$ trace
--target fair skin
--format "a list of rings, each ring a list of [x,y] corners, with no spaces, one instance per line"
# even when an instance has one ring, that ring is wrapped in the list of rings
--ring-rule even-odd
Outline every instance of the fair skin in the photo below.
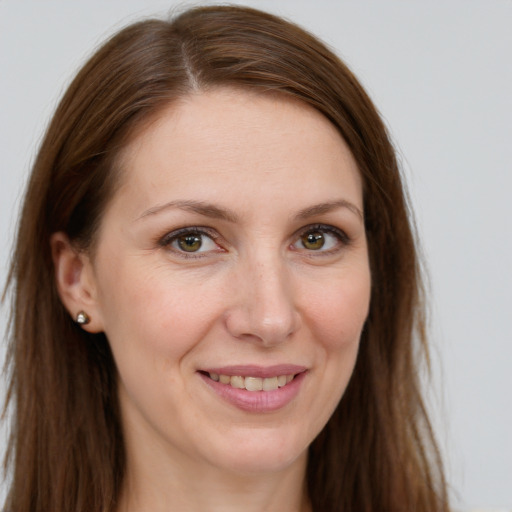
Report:
[[[121,157],[122,181],[104,214],[93,256],[75,251],[63,232],[51,238],[60,296],[73,317],[82,309],[92,318],[85,330],[106,333],[119,371],[119,393],[127,455],[127,473],[118,511],[273,511],[294,512],[310,510],[304,484],[308,446],[322,429],[341,398],[353,369],[370,300],[370,276],[363,216],[362,184],[354,159],[336,130],[322,115],[301,103],[280,97],[224,88],[193,94],[172,105],[131,142]]]

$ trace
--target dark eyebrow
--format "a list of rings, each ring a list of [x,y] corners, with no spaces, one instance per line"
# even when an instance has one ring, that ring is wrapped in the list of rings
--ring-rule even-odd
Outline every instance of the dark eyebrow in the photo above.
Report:
[[[217,206],[212,204],[199,201],[187,200],[177,200],[156,206],[145,211],[139,216],[137,220],[153,215],[165,210],[174,208],[192,212],[206,217],[223,220],[234,223],[238,222],[239,218],[234,212]],[[341,199],[311,206],[301,210],[295,217],[300,220],[304,220],[314,216],[325,214],[340,208],[346,208],[355,214],[362,220],[365,220],[362,211],[356,206],[348,201]]]
[[[362,211],[358,207],[352,203],[343,199],[318,204],[304,209],[299,212],[296,217],[297,219],[304,220],[311,217],[324,214],[340,208],[346,208],[356,215],[362,220],[364,220],[364,216]]]
[[[206,217],[223,220],[230,222],[238,222],[238,217],[235,213],[212,204],[199,201],[187,200],[177,200],[151,208],[143,212],[137,220],[148,216],[153,215],[165,210],[174,208],[192,212]]]

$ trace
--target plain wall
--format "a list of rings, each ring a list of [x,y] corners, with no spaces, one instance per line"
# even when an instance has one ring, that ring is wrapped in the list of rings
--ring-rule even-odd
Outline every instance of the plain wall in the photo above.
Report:
[[[401,155],[430,276],[434,378],[431,401],[434,420],[446,462],[454,502],[459,509],[512,507],[512,326],[509,315],[512,308],[511,138],[512,128],[512,0],[449,0],[445,1],[395,0],[376,2],[369,0],[263,0],[244,3],[289,17],[322,38],[344,58],[365,85],[388,124]],[[45,126],[61,93],[84,58],[111,32],[144,15],[165,15],[177,2],[149,0],[86,0],[0,0],[0,283],[4,281],[23,185]],[[0,313],[0,329],[5,329],[7,314],[5,306]]]

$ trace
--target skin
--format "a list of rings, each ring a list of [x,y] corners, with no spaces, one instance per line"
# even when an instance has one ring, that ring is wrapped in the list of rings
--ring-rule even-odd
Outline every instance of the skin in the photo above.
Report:
[[[82,309],[92,318],[85,330],[106,333],[118,367],[120,400],[127,453],[127,475],[119,510],[258,511],[275,510],[295,512],[309,509],[304,483],[308,446],[326,423],[341,398],[352,373],[370,300],[370,275],[363,218],[362,184],[357,166],[347,146],[330,122],[314,109],[288,98],[227,89],[195,93],[172,105],[132,141],[121,156],[122,181],[104,214],[93,256],[76,252],[63,233],[54,234],[52,243],[60,296],[73,317]],[[206,368],[249,364],[264,367],[277,364],[299,364],[308,370],[293,401],[276,411],[260,413],[244,411],[215,394],[198,372]],[[199,252],[184,252],[174,234],[179,228],[205,228]],[[316,233],[324,246],[308,245],[307,234]]]

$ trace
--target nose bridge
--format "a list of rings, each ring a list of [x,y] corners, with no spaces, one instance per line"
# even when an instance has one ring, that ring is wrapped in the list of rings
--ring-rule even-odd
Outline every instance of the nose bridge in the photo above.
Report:
[[[235,305],[228,314],[228,327],[231,333],[238,338],[254,339],[265,345],[274,345],[286,340],[295,332],[300,324],[300,316],[296,308],[292,279],[286,264],[277,251],[267,250],[254,251],[240,266],[235,285],[238,290],[236,294],[237,299]]]

